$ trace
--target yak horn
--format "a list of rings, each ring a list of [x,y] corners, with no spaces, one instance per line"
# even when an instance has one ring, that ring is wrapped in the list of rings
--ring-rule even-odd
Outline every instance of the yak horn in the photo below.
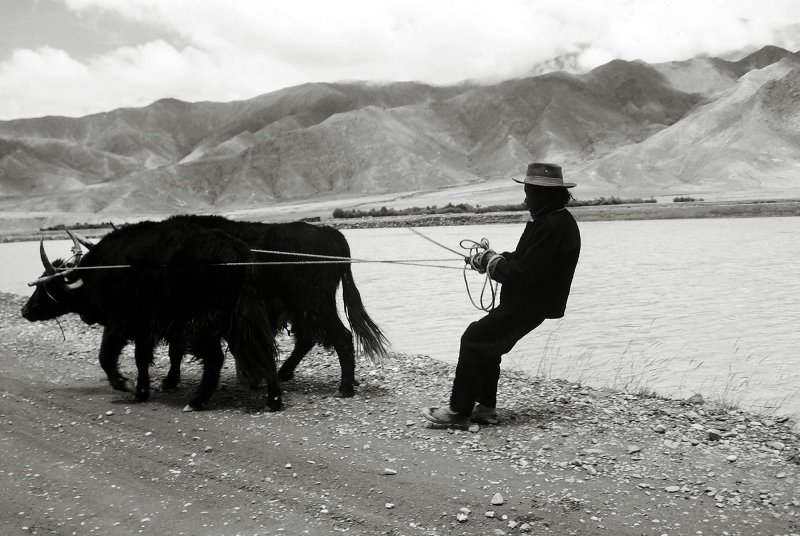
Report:
[[[91,250],[96,244],[87,239],[81,235],[77,233],[72,232],[70,235],[74,235],[74,238],[83,246],[89,250]]]
[[[74,255],[75,259],[75,265],[78,265],[82,257],[83,253],[80,242],[74,234],[67,229],[66,231],[68,235],[69,235],[73,242],[73,246],[72,251]]]
[[[43,244],[43,239],[40,239],[40,256],[45,269],[46,275],[53,275],[56,273],[56,269],[49,260],[46,254]]]

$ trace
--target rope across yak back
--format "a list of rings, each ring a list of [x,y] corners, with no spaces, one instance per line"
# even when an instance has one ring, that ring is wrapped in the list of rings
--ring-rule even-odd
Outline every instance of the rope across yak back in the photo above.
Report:
[[[458,267],[432,263],[448,262],[456,259],[399,259],[385,260],[361,259],[294,252],[252,249],[251,252],[301,257],[305,260],[228,263],[225,265],[278,265],[358,263],[380,263],[448,269],[462,269],[466,290],[471,303],[477,309],[488,312],[494,308],[499,284],[490,278],[495,264],[503,257],[491,250],[488,239],[484,238],[479,241],[464,239],[460,241],[460,247],[467,251],[468,255],[446,246],[421,233],[412,227],[407,227],[410,231],[444,249],[453,253],[465,262],[463,269]],[[73,250],[74,254],[73,260],[68,267],[58,268],[53,267],[46,275],[28,284],[31,286],[73,272],[79,272],[83,270],[110,269],[124,269],[133,267],[129,265],[98,266],[84,267],[79,265],[81,254],[79,242],[90,249],[95,245],[78,234],[67,231],[74,242]],[[477,303],[473,297],[467,277],[468,270],[486,274]],[[490,253],[493,255],[485,272],[479,267],[482,256]],[[43,244],[39,244],[45,266],[52,266],[43,251]],[[83,282],[79,279],[72,284],[78,286]]]

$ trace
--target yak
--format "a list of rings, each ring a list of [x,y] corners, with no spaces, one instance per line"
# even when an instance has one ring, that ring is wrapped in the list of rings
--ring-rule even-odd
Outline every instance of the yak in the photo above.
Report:
[[[154,348],[161,342],[178,345],[203,362],[203,373],[198,389],[187,405],[185,411],[202,409],[217,386],[224,361],[221,339],[226,339],[242,373],[254,384],[266,379],[269,409],[276,410],[283,405],[275,360],[277,349],[265,304],[253,290],[256,272],[251,263],[251,251],[245,243],[221,231],[205,228],[183,221],[145,221],[112,231],[83,254],[77,238],[72,233],[75,257],[50,263],[40,240],[40,252],[46,274],[35,282],[36,289],[22,309],[22,316],[30,321],[50,320],[67,313],[77,313],[85,323],[104,326],[99,355],[100,363],[114,389],[133,392],[140,401],[148,400],[150,392],[149,366],[153,363]],[[128,342],[133,342],[138,376],[135,388],[118,370],[120,352]]]
[[[353,333],[357,344],[370,358],[381,358],[386,355],[388,342],[381,330],[366,312],[351,270],[349,244],[341,232],[331,227],[314,225],[305,222],[269,223],[238,221],[215,215],[181,215],[170,217],[171,221],[189,223],[210,229],[222,231],[246,243],[253,250],[253,257],[262,264],[257,267],[257,285],[262,298],[268,305],[271,323],[277,329],[289,323],[295,342],[293,350],[277,372],[281,381],[291,380],[298,364],[316,344],[336,349],[342,376],[335,396],[350,397],[354,396],[355,376],[355,348]],[[182,352],[178,346],[170,349],[171,366],[168,378],[176,384],[179,377]],[[336,293],[341,282],[344,308],[353,332],[346,328],[339,317],[336,304]],[[311,257],[302,254],[341,258],[342,262]],[[263,251],[273,251],[297,253],[302,255],[271,254]]]

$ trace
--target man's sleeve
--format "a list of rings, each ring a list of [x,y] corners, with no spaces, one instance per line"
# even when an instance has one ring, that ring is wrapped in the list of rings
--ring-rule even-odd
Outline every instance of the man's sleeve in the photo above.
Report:
[[[503,256],[502,257],[507,261],[511,261],[514,260],[516,255],[516,251],[512,251],[514,252],[503,252],[499,254]]]
[[[501,283],[518,283],[532,284],[553,271],[557,252],[560,246],[558,229],[543,227],[535,231],[529,246],[523,251],[512,252],[510,257],[505,257],[506,253],[502,254],[505,259],[498,262],[493,271],[492,278]]]

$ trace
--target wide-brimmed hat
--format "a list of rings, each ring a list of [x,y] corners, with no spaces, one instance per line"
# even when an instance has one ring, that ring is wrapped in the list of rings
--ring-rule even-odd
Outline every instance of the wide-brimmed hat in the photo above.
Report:
[[[570,188],[577,185],[574,183],[566,183],[563,181],[562,168],[557,165],[546,163],[532,163],[528,165],[526,176],[522,178],[511,178],[518,183],[550,187],[561,187]]]

